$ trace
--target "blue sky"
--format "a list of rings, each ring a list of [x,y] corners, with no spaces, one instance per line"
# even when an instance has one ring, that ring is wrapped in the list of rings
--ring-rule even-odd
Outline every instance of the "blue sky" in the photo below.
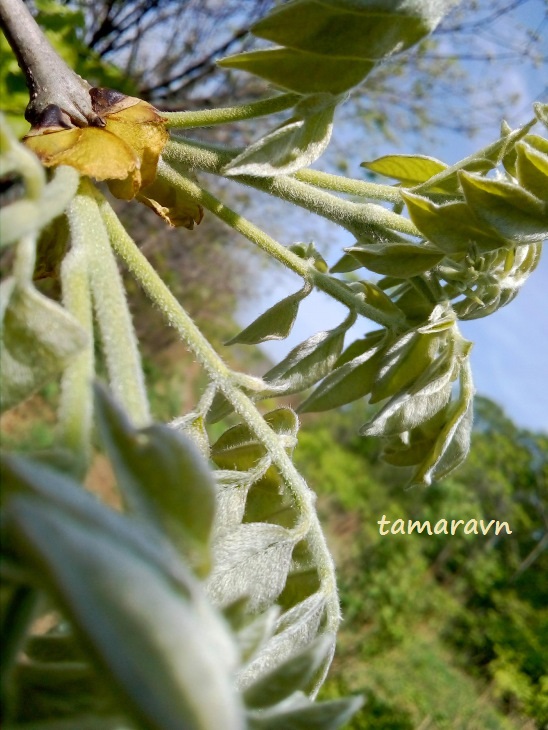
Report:
[[[489,317],[462,323],[463,334],[475,343],[472,354],[472,364],[477,392],[496,400],[519,426],[548,432],[548,254],[545,253],[537,269],[530,277],[515,300]],[[253,213],[249,216],[260,224],[266,217],[265,229],[286,244],[296,241],[313,240],[332,265],[339,257],[341,248],[352,244],[354,239],[345,232],[301,211],[285,211],[283,225],[276,221],[277,214],[272,206],[272,215]],[[347,310],[320,293],[313,293],[302,303],[294,329],[287,340],[264,343],[263,348],[272,359],[280,359],[294,346],[315,332],[329,328],[341,322]],[[509,98],[513,91],[521,96],[519,104],[500,110],[500,119],[507,118],[514,127],[532,118],[531,103],[546,96],[544,69],[535,70],[525,66],[515,65],[506,72],[502,81],[506,86]],[[499,135],[497,125],[484,129],[473,141],[453,134],[446,135],[435,147],[420,150],[420,140],[409,138],[409,147],[396,148],[386,143],[376,150],[376,156],[396,152],[431,154],[451,164],[492,141]],[[300,280],[291,274],[268,271],[265,275],[265,289],[260,303],[254,303],[253,312],[243,311],[240,319],[245,326],[261,312],[290,292],[300,288]],[[521,9],[521,19],[533,28],[538,28],[547,15],[543,0],[532,0]],[[364,154],[354,160],[348,174],[355,177],[364,177],[358,163],[368,156]],[[354,327],[351,332],[356,338],[372,327],[366,321]],[[349,136],[347,145],[351,149],[363,147],[360,140]],[[477,65],[470,73],[484,74],[485,67]],[[502,28],[499,35],[510,32],[509,28]]]

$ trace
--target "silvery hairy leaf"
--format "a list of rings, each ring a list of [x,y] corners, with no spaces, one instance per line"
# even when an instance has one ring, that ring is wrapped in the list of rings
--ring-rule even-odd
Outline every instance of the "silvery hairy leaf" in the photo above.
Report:
[[[249,610],[257,612],[264,610],[274,602],[284,586],[295,541],[290,531],[278,525],[265,523],[247,523],[222,532],[214,543],[214,566],[208,580],[208,592],[214,602],[223,606],[243,597],[249,597]]]
[[[182,721],[186,727],[198,730],[217,730],[220,726],[240,730],[244,727],[241,703],[233,690],[232,675],[237,665],[236,647],[224,623],[209,603],[199,584],[169,546],[157,534],[155,540],[136,523],[104,506],[74,483],[58,473],[24,460],[11,458],[5,464],[3,477],[8,490],[4,527],[11,550],[33,570],[43,586],[53,594],[81,637],[83,645],[108,677],[111,689],[123,702],[129,714],[140,723],[167,730],[179,730]]]
[[[486,226],[495,231],[503,238],[515,244],[525,244],[542,240],[548,236],[548,205],[519,186],[509,182],[489,179],[466,173],[460,173],[459,177],[466,201],[474,216]]]
[[[327,376],[307,399],[300,405],[298,410],[302,413],[329,410],[354,401],[365,396],[370,393],[376,378],[382,353],[378,347],[369,350],[336,368]]]
[[[467,253],[473,245],[481,252],[486,252],[510,246],[511,242],[495,229],[478,220],[467,204],[463,202],[453,202],[442,205],[438,205],[423,197],[409,193],[402,193],[408,209],[411,219],[427,240],[431,241],[438,249],[450,255]]]
[[[101,438],[113,466],[120,492],[131,513],[149,523],[157,524],[159,531],[163,531],[180,550],[187,560],[202,571],[207,570],[209,559],[209,542],[215,509],[216,489],[207,463],[193,443],[183,435],[165,426],[157,424],[138,430],[133,428],[123,413],[102,388],[96,388],[97,421]]]
[[[262,314],[242,331],[225,343],[226,345],[241,344],[257,344],[265,341],[285,339],[290,333],[296,318],[301,301],[311,292],[311,285],[306,285],[301,289],[278,302]]]
[[[284,392],[293,392],[305,389],[316,382],[329,372],[340,354],[343,346],[346,331],[351,325],[355,319],[352,315],[339,326],[331,330],[320,332],[312,336],[297,346],[277,365],[265,374],[264,380],[275,385],[284,385]]]
[[[289,3],[276,6],[269,14],[255,24],[251,30],[256,35],[274,42],[281,47],[239,54],[220,60],[219,65],[256,74],[279,86],[302,94],[323,93],[341,94],[362,81],[379,61],[394,53],[407,49],[433,30],[443,15],[455,4],[455,0],[440,0],[429,2],[394,0],[388,4],[380,1],[365,0],[353,2],[318,2],[314,0],[295,0]]]
[[[247,708],[264,708],[277,704],[296,691],[306,691],[323,663],[331,653],[334,640],[333,635],[323,634],[317,638],[304,649],[296,653],[246,688],[242,694]]]
[[[276,667],[301,648],[305,647],[311,643],[317,635],[320,628],[325,609],[326,597],[320,592],[316,592],[298,604],[281,615],[276,624],[276,633],[264,644],[260,650],[241,671],[238,676],[238,685],[240,689],[244,690]]]
[[[343,727],[360,708],[363,703],[363,699],[358,697],[322,702],[310,702],[302,693],[295,693],[285,701],[270,709],[248,713],[249,727],[253,730],[336,730]]]
[[[432,417],[450,400],[452,387],[451,382],[447,382],[442,388],[426,395],[405,393],[394,396],[373,418],[360,428],[360,434],[368,436],[386,436],[410,430]]]
[[[530,143],[522,142],[516,145],[517,156],[516,163],[516,174],[522,186],[546,204],[548,204],[548,141],[540,138],[544,143],[543,145]]]
[[[258,440],[247,424],[243,423],[227,429],[211,447],[211,456],[216,465],[222,469],[234,469],[240,471],[247,471],[257,464],[258,460],[266,455],[266,449]],[[281,439],[288,450],[292,450],[296,443],[296,437],[298,429],[298,420],[296,414],[289,408],[279,408],[266,414],[264,418],[266,422]]]
[[[11,408],[61,372],[88,343],[87,335],[73,316],[55,302],[41,294],[31,284],[19,285],[12,279],[6,279],[0,286],[0,313],[2,317],[0,333],[0,359],[2,375],[0,395],[2,409]]]
[[[411,278],[435,267],[443,258],[445,254],[435,246],[428,244],[398,243],[387,243],[385,244],[372,244],[349,247],[344,250],[355,257],[365,268],[376,273],[397,278]]]
[[[288,175],[310,165],[323,154],[330,141],[333,123],[333,116],[339,98],[330,94],[317,94],[306,97],[298,103],[291,118],[247,148],[227,165],[222,172],[228,175],[248,175],[260,177],[269,177],[279,175]]]

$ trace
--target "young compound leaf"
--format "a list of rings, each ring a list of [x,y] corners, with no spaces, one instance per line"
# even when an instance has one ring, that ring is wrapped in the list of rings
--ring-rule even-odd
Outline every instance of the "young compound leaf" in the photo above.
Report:
[[[0,396],[2,410],[11,408],[61,372],[74,357],[89,344],[87,335],[74,318],[58,304],[38,292],[32,285],[20,286],[12,279],[6,279],[0,286],[0,311],[1,319],[0,342],[0,361],[2,374]]]
[[[257,344],[269,340],[281,340],[286,338],[290,333],[296,318],[300,303],[310,292],[312,287],[307,283],[303,288],[285,298],[271,307],[241,332],[225,343],[226,345],[241,344]]]
[[[283,588],[289,567],[295,541],[290,531],[278,525],[271,524],[252,523],[240,525],[234,529],[220,535],[214,546],[215,561],[213,570],[208,581],[208,592],[215,604],[224,606],[242,597],[249,597],[249,611],[254,612],[264,611],[274,602]]]
[[[209,563],[209,541],[215,509],[216,489],[206,462],[191,441],[181,434],[165,426],[157,424],[136,431],[102,388],[96,388],[96,396],[98,424],[100,434],[114,469],[120,491],[130,511],[136,516],[148,522],[155,523],[173,542],[187,559],[203,572],[208,570]]]
[[[317,638],[303,650],[295,654],[246,688],[243,697],[246,707],[259,709],[271,706],[280,702],[296,691],[306,691],[310,682],[320,667],[331,653],[335,637],[329,634],[323,634]]]
[[[78,632],[83,644],[110,680],[110,685],[138,723],[163,730],[179,730],[181,723],[193,730],[216,730],[220,727],[242,730],[242,708],[234,692],[230,676],[237,663],[236,648],[224,624],[203,595],[200,585],[153,531],[145,535],[141,527],[99,503],[95,498],[59,475],[19,459],[10,459],[4,476],[10,490],[5,517],[6,541],[12,551],[31,568],[43,584],[56,598]]]
[[[344,249],[359,261],[361,265],[373,272],[399,278],[409,278],[425,272],[433,268],[443,259],[445,254],[435,246],[427,244],[420,245],[409,243],[388,243],[384,244],[372,244],[356,246]]]
[[[454,0],[444,0],[434,3],[413,2],[398,0],[389,4],[377,1],[348,4],[331,2],[327,3],[314,0],[296,0],[279,6],[253,26],[252,32],[261,37],[271,40],[284,47],[257,51],[236,55],[220,61],[221,66],[245,70],[262,77],[279,86],[304,94],[323,92],[341,94],[362,81],[378,61],[396,52],[410,47],[432,30],[446,11],[454,4]]]
[[[334,111],[339,99],[329,94],[320,94],[307,97],[296,106],[294,116],[274,130],[250,146],[234,159],[222,171],[229,175],[248,175],[262,177],[291,174],[313,163],[325,151],[331,136]]]
[[[488,179],[483,177],[460,172],[460,180],[467,203],[477,219],[497,232],[501,237],[518,244],[525,244],[541,240],[548,236],[548,203],[544,203],[529,192],[512,183]]]

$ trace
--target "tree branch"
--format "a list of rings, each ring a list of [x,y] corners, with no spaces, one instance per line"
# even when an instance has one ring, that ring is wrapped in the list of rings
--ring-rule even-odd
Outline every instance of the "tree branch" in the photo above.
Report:
[[[53,105],[61,110],[61,123],[68,127],[75,126],[105,126],[103,122],[93,109],[90,94],[90,85],[67,66],[50,44],[22,0],[0,0],[0,24],[17,58],[19,64],[25,75],[30,97],[25,116],[32,125],[36,124],[47,109]]]

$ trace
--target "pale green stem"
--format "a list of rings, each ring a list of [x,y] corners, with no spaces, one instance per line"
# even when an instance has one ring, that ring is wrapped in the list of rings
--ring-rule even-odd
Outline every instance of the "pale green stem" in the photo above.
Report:
[[[396,204],[403,202],[399,189],[393,186],[368,182],[327,173],[307,168],[294,173],[293,177],[298,180],[315,186],[320,188],[370,199],[384,201]]]
[[[61,393],[59,409],[59,432],[60,442],[80,458],[83,472],[89,463],[91,456],[91,437],[93,414],[93,399],[91,387],[95,372],[94,367],[93,321],[89,273],[89,249],[87,245],[85,227],[79,212],[80,202],[78,196],[69,205],[67,214],[72,235],[72,246],[63,259],[60,271],[63,304],[65,308],[79,323],[88,336],[88,342],[85,348],[71,360],[64,372],[61,383]]]
[[[359,314],[383,326],[390,327],[397,323],[393,317],[369,305],[342,282],[317,270],[312,264],[298,256],[265,233],[258,227],[225,205],[213,195],[188,178],[181,175],[163,162],[158,169],[158,175],[163,178],[194,201],[200,204],[274,258],[296,273],[348,307]]]
[[[279,438],[266,423],[254,404],[234,382],[235,376],[207,340],[164,283],[158,274],[140,251],[127,233],[107,201],[96,190],[95,195],[114,249],[150,299],[159,309],[168,323],[174,327],[204,367],[212,381],[232,405],[234,409],[245,421],[260,443],[265,446],[280,474],[289,489],[302,516],[302,520],[293,533],[296,539],[307,536],[318,567],[327,598],[327,631],[336,631],[340,620],[334,565],[314,507],[315,498],[288,456]]]
[[[85,226],[85,240],[88,247],[89,275],[95,314],[101,335],[101,340],[106,359],[110,384],[114,395],[123,407],[135,427],[143,427],[149,424],[151,420],[141,361],[136,338],[122,280],[97,203],[92,194],[92,185],[88,180],[84,180],[77,202],[81,225]]]
[[[22,237],[17,244],[15,258],[13,266],[13,275],[19,285],[29,285],[32,281],[36,258],[36,235],[32,232]]]
[[[0,211],[0,225],[2,232],[2,246],[12,243],[28,233],[40,230],[52,220],[62,214],[69,202],[73,197],[78,187],[79,177],[78,173],[74,168],[66,166],[60,166],[56,171],[51,181],[39,190],[39,197],[32,199],[24,199],[16,201]],[[39,187],[38,175],[35,184],[35,188]]]
[[[210,126],[251,119],[276,113],[292,107],[302,98],[296,94],[287,93],[255,102],[228,107],[207,110],[175,112],[161,112],[162,117],[166,120],[166,127],[180,129]]]
[[[354,234],[357,238],[375,242],[384,229],[388,229],[415,236],[421,234],[411,221],[376,204],[351,202],[321,190],[291,176],[280,175],[273,177],[262,178],[246,175],[231,176],[235,181],[270,194],[304,208],[337,224]],[[163,158],[170,164],[176,167],[181,165],[185,168],[197,169],[223,176],[223,168],[234,158],[234,152],[223,150],[180,139],[168,143],[164,149]]]

